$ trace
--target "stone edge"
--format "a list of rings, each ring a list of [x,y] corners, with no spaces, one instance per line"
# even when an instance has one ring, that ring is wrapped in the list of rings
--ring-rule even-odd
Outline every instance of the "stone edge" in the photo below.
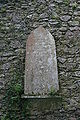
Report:
[[[34,98],[40,99],[38,98],[43,99],[49,98],[47,99],[51,98],[49,99],[54,99],[59,98],[59,99],[63,97],[59,96],[57,96],[53,95],[55,96],[45,95],[43,96],[39,95],[39,96],[27,95],[23,94],[22,96],[21,94],[21,98],[30,99],[36,99]]]

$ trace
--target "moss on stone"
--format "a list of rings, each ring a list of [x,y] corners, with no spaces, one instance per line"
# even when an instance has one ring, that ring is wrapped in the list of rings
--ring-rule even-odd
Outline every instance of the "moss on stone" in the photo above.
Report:
[[[75,10],[76,9],[78,4],[75,2],[72,4],[72,9]]]

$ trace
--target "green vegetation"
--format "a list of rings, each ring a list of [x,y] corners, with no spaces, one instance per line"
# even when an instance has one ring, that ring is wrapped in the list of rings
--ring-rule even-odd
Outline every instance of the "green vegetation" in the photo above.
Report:
[[[70,1],[71,0],[63,0],[63,2],[65,5],[69,5]]]
[[[52,86],[49,92],[49,95],[53,96],[55,94],[55,90],[53,86]]]
[[[23,77],[22,73],[23,74],[20,70],[15,70],[13,73],[11,81],[10,80],[7,86],[6,85],[6,90],[5,97],[3,99],[3,112],[2,110],[3,114],[3,118],[2,116],[1,120],[20,120],[18,119],[26,120],[28,117],[30,113],[29,111],[31,103],[30,105],[30,102],[26,99],[22,99],[21,96],[23,93],[23,88],[22,83],[23,79],[22,75]]]
[[[6,8],[5,7],[1,7],[3,8],[0,10],[3,14],[4,13],[6,12]]]
[[[72,4],[72,8],[74,11],[77,7],[77,3],[76,2]]]

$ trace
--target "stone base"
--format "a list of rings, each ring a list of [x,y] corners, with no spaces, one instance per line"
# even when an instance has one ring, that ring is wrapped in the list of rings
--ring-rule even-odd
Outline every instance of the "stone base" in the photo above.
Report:
[[[23,94],[21,97],[23,102],[27,101],[26,102],[27,104],[26,105],[26,109],[28,104],[29,105],[29,109],[30,113],[31,116],[35,116],[36,114],[39,115],[43,115],[41,114],[45,113],[49,111],[50,112],[51,111],[52,112],[56,110],[57,109],[63,108],[62,107],[62,97],[60,96],[55,95],[53,96],[48,95],[40,96],[32,96],[34,95],[31,96]]]

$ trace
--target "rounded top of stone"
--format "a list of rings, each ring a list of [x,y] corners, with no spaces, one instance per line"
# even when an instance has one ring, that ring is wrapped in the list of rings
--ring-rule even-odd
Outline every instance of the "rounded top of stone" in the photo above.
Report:
[[[34,30],[34,31],[38,30],[38,31],[42,32],[46,31],[44,27],[41,25],[39,27]]]

